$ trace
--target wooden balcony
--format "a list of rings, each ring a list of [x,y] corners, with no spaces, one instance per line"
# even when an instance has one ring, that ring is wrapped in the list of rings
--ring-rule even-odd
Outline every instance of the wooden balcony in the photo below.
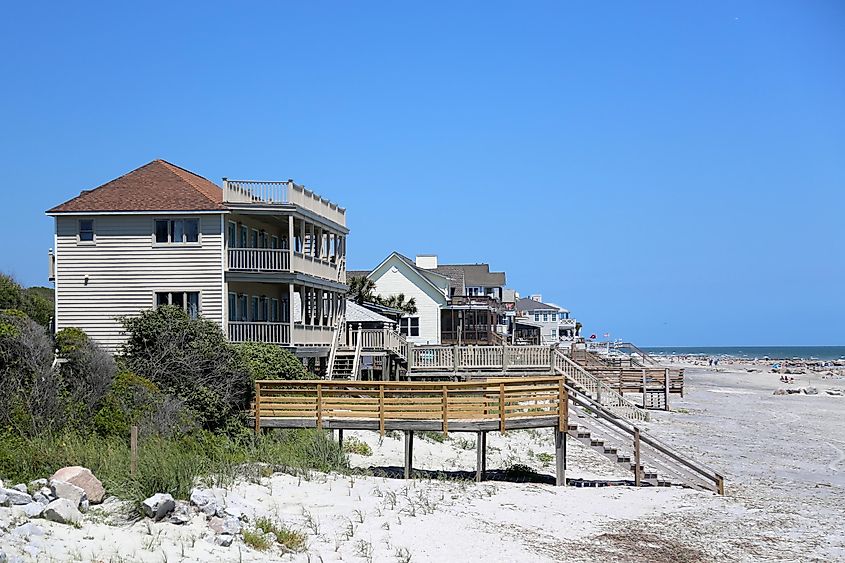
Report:
[[[323,346],[330,347],[334,338],[334,327],[328,326],[317,326],[298,324],[294,324],[294,345],[301,346]]]
[[[257,322],[229,321],[228,326],[228,333],[230,342],[240,343],[243,342],[259,342],[283,345],[290,345],[290,326],[288,323],[274,322]]]
[[[267,206],[294,205],[314,213],[344,227],[346,226],[346,210],[338,205],[291,181],[270,181],[230,180],[223,178],[224,203],[247,205],[259,207]]]

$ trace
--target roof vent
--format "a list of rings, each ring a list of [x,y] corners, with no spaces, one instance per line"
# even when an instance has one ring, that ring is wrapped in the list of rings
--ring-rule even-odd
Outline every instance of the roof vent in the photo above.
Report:
[[[415,263],[418,268],[425,269],[436,269],[438,266],[438,259],[436,255],[417,255]]]
[[[94,190],[88,190],[84,190],[80,191],[80,196],[82,196]]]
[[[530,294],[530,299],[538,302],[542,302],[542,295],[540,294],[532,294],[531,296]]]

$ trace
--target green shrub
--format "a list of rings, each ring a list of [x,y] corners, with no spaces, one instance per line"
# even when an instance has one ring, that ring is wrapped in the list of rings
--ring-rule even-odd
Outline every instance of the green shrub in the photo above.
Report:
[[[89,343],[89,338],[81,329],[74,327],[67,327],[57,332],[56,337],[56,344],[58,351],[61,356],[66,358],[70,355],[79,350]]]
[[[0,309],[20,309],[23,302],[23,291],[20,285],[11,277],[5,274],[0,274]]]
[[[23,299],[22,308],[28,316],[41,325],[47,327],[54,315],[55,307],[51,289],[40,287],[31,287],[23,290]]]
[[[99,409],[94,417],[94,428],[102,435],[111,435],[126,436],[131,426],[139,423],[143,418],[153,414],[164,397],[158,388],[151,381],[127,371],[121,371],[113,380],[111,388],[104,398]]]
[[[344,453],[352,453],[364,456],[368,456],[372,455],[372,448],[366,443],[353,436],[349,436],[344,442],[343,449]]]
[[[122,349],[122,363],[132,372],[153,382],[161,391],[182,401],[193,413],[198,423],[208,429],[219,429],[226,426],[230,418],[237,415],[246,408],[251,388],[249,375],[218,325],[207,319],[192,319],[179,307],[165,306],[154,310],[145,311],[140,316],[122,318],[128,337]]]
[[[257,380],[277,380],[308,379],[310,375],[301,361],[293,354],[277,345],[265,343],[245,343],[235,345],[238,357],[249,374],[253,383]]]
[[[277,539],[277,543],[284,547],[286,550],[294,552],[301,552],[305,550],[307,537],[305,534],[291,529],[283,524],[275,522],[266,517],[260,517],[256,519],[256,529],[264,534],[273,533]]]
[[[420,434],[422,439],[425,440],[438,443],[443,443],[447,438],[447,436],[441,432],[423,431]]]
[[[272,545],[269,540],[260,529],[254,530],[244,529],[242,532],[242,537],[245,544],[254,549],[261,551],[269,550]]]

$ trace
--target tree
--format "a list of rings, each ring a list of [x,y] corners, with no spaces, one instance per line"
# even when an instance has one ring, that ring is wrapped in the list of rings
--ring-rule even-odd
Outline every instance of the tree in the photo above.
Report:
[[[11,309],[22,309],[23,295],[23,291],[20,285],[15,282],[13,278],[5,274],[0,274],[0,310]]]
[[[200,424],[207,429],[225,428],[230,419],[246,408],[250,387],[250,377],[233,346],[227,342],[220,327],[211,321],[203,318],[191,319],[180,307],[164,306],[157,309],[145,311],[136,317],[126,317],[122,319],[128,338],[121,351],[121,359],[128,370],[152,382],[163,392],[182,400],[193,413]]]
[[[10,276],[0,273],[0,310],[13,309],[20,310],[39,324],[47,327],[54,313],[53,291],[49,288],[39,287],[23,288]]]
[[[310,377],[309,373],[301,361],[293,354],[274,344],[252,342],[234,345],[240,360],[250,375],[252,382],[262,379],[269,380],[284,379],[282,380],[305,379]]]
[[[416,314],[417,310],[414,297],[407,300],[402,292],[397,295],[392,295],[386,298],[380,296],[376,298],[379,304],[388,307],[402,311],[407,314],[411,315]]]
[[[364,276],[351,276],[348,281],[349,289],[347,293],[347,296],[359,305],[363,305],[366,302],[372,302],[375,298],[375,282]]]

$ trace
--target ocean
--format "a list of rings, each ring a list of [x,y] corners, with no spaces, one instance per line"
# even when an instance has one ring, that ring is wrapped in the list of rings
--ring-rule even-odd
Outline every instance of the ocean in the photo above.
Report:
[[[737,346],[735,347],[641,347],[644,351],[657,355],[703,355],[701,356],[748,358],[791,359],[795,358],[808,359],[828,360],[845,359],[845,346]]]

